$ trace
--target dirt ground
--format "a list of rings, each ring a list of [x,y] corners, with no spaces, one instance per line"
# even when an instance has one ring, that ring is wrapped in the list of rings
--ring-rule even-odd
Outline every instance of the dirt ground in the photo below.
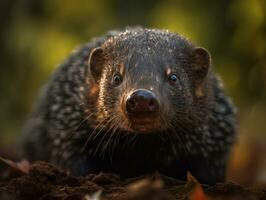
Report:
[[[180,199],[194,200],[266,200],[266,190],[260,189],[249,189],[233,183],[221,183],[211,187],[205,186],[201,186],[192,175],[188,174],[188,179],[186,182],[167,177],[157,173],[126,180],[120,180],[119,176],[112,174],[107,174],[103,173],[97,174],[92,174],[85,177],[76,177],[69,174],[69,173],[58,168],[49,163],[43,162],[38,162],[31,164],[26,161],[17,163],[7,160],[1,158],[0,163],[0,199],[7,200],[19,199],[24,200],[36,199],[47,200],[53,199],[58,200],[108,200],[158,200],[182,200]]]

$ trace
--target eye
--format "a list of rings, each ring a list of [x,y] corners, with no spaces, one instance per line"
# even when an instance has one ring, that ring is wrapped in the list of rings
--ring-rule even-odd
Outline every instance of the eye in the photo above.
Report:
[[[118,85],[123,81],[122,75],[120,73],[116,73],[113,77],[113,84],[117,86]]]
[[[177,78],[178,79],[176,74],[170,74],[168,78],[169,82],[173,83],[177,82]]]

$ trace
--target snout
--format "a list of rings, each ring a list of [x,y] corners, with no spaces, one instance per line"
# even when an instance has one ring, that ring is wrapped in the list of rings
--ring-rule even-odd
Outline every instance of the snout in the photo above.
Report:
[[[160,118],[161,106],[160,101],[158,97],[155,93],[149,90],[145,89],[137,89],[130,93],[126,96],[124,101],[123,108],[125,114],[128,120],[129,130],[140,133],[149,133],[159,129],[160,125],[161,127]]]
[[[129,116],[147,117],[152,116],[156,116],[159,112],[159,103],[158,99],[154,93],[146,89],[139,89],[134,91],[130,94],[128,96],[126,99],[126,111]]]

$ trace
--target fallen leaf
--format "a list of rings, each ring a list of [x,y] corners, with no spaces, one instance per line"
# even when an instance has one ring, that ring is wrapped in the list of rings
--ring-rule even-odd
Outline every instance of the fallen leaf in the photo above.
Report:
[[[30,163],[26,160],[23,160],[19,162],[15,162],[4,158],[0,157],[0,160],[14,170],[19,172],[23,174],[28,174],[31,167]]]
[[[204,192],[204,191],[201,185],[200,184],[196,184],[195,188],[193,190],[190,194],[189,196],[189,200],[210,200],[212,199],[208,198]]]

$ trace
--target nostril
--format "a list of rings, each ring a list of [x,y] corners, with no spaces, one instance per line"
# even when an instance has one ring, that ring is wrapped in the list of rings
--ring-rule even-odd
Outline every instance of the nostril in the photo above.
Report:
[[[158,103],[156,99],[153,98],[149,100],[149,104],[148,104],[150,111],[156,111],[158,108]]]
[[[131,98],[127,100],[126,104],[126,108],[128,112],[134,112],[134,111],[136,108],[136,101],[132,98]]]
[[[152,108],[153,106],[154,108],[155,101],[154,103],[154,99],[150,99],[149,102],[148,106]]]

